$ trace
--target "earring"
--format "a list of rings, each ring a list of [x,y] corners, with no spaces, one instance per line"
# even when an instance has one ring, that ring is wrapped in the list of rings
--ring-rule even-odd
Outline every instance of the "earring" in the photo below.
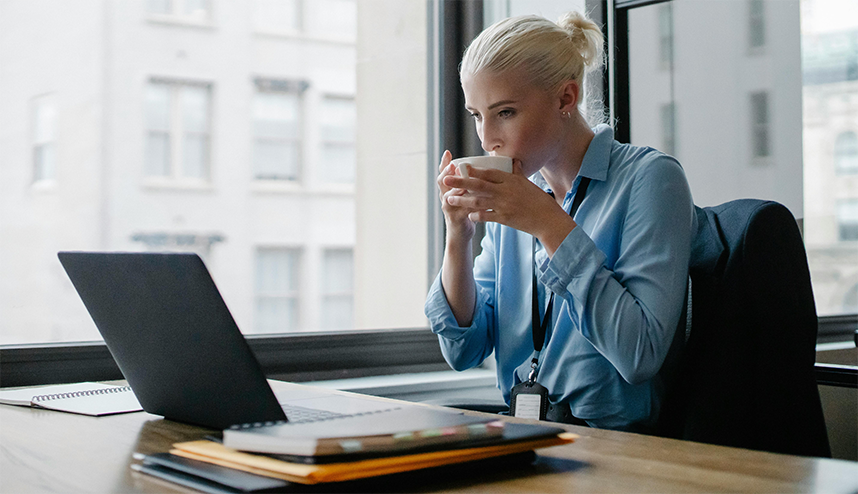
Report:
[[[567,111],[561,111],[561,115],[566,118],[567,118],[571,117],[571,113]]]

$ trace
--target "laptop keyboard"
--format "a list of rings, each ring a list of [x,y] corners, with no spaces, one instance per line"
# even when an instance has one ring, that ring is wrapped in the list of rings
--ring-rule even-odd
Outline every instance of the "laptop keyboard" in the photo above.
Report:
[[[340,413],[323,410],[314,409],[291,405],[280,404],[285,413],[289,422],[297,423],[304,422],[311,422],[336,418],[346,417],[349,415]]]

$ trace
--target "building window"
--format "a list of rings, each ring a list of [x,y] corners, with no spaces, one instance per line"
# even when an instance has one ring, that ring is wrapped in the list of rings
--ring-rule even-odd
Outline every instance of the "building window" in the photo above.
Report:
[[[334,38],[338,40],[349,41],[356,39],[357,33],[357,2],[353,0],[314,0],[307,5],[309,12],[308,20],[310,24],[307,29],[311,34],[326,38]]]
[[[290,81],[279,81],[257,80],[253,106],[253,162],[254,178],[262,180],[275,180],[298,181],[301,177],[302,151],[302,95],[307,85]]]
[[[839,201],[837,205],[837,219],[839,238],[840,241],[858,241],[858,200],[852,199],[849,200]]]
[[[751,94],[751,116],[752,120],[751,124],[752,132],[752,152],[754,158],[763,158],[770,155],[769,121],[770,119],[769,113],[768,92],[757,92]]]
[[[660,118],[662,130],[662,151],[667,154],[672,155],[676,155],[675,110],[675,104],[673,102],[661,105],[660,112]]]
[[[210,0],[147,0],[147,13],[159,16],[168,16],[177,20],[188,21],[198,23],[205,23],[210,21],[211,15],[211,4]]]
[[[666,70],[672,68],[673,60],[673,4],[670,2],[666,4],[659,6],[658,14],[659,42],[659,55],[661,68]]]
[[[840,133],[836,139],[834,149],[835,168],[837,173],[842,175],[858,173],[858,136],[852,131]]]
[[[327,96],[322,99],[319,115],[320,129],[320,141],[321,145],[319,175],[323,181],[334,183],[355,183],[356,157],[355,135],[356,129],[356,110],[354,98]]]
[[[293,331],[298,328],[299,314],[299,276],[301,255],[299,249],[279,248],[261,248],[256,251],[255,272],[255,330],[260,333],[279,333]]]
[[[842,313],[858,313],[858,283],[849,288],[843,297],[842,304]]]
[[[139,233],[131,235],[131,240],[142,243],[148,252],[190,252],[198,254],[204,261],[208,259],[213,245],[224,240],[224,236],[217,234],[177,233],[158,232],[156,233]]]
[[[756,50],[762,48],[765,44],[766,32],[764,0],[748,0],[749,13],[748,17],[749,39],[749,45],[752,50]]]
[[[323,256],[321,288],[321,328],[330,330],[337,329],[345,329],[353,327],[353,256],[352,249],[328,249],[324,251]]]
[[[294,34],[302,31],[303,3],[301,0],[255,0],[254,5],[254,28],[258,32],[277,34]]]
[[[210,100],[210,89],[208,85],[189,84],[174,82],[153,81],[148,84],[146,95],[146,114],[147,136],[145,164],[145,172],[148,177],[161,177],[177,179],[209,180],[210,131],[209,112]]]
[[[33,182],[50,181],[56,179],[56,136],[57,112],[54,95],[45,95],[33,99],[31,104],[32,126],[32,134]]]

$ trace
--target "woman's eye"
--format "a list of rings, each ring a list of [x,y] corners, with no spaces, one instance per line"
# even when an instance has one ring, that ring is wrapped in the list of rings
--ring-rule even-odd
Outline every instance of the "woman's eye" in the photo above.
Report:
[[[476,113],[470,113],[470,116],[476,120],[477,121],[481,120],[480,119],[480,115]]]
[[[505,110],[501,110],[498,114],[499,117],[504,118],[508,118],[514,115],[514,110],[510,109],[503,109]]]

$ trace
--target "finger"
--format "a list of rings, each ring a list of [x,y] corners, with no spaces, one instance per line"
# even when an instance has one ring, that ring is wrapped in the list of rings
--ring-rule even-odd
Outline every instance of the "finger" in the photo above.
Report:
[[[478,179],[493,183],[503,183],[508,178],[509,174],[499,170],[493,169],[475,168],[469,167],[469,177]]]
[[[448,166],[449,165],[451,160],[452,160],[452,155],[450,151],[449,150],[445,150],[445,151],[442,155],[442,159],[440,164],[439,167],[439,172],[443,172]]]
[[[512,173],[518,175],[524,176],[522,165],[520,160],[518,159],[513,159],[513,166]]]

